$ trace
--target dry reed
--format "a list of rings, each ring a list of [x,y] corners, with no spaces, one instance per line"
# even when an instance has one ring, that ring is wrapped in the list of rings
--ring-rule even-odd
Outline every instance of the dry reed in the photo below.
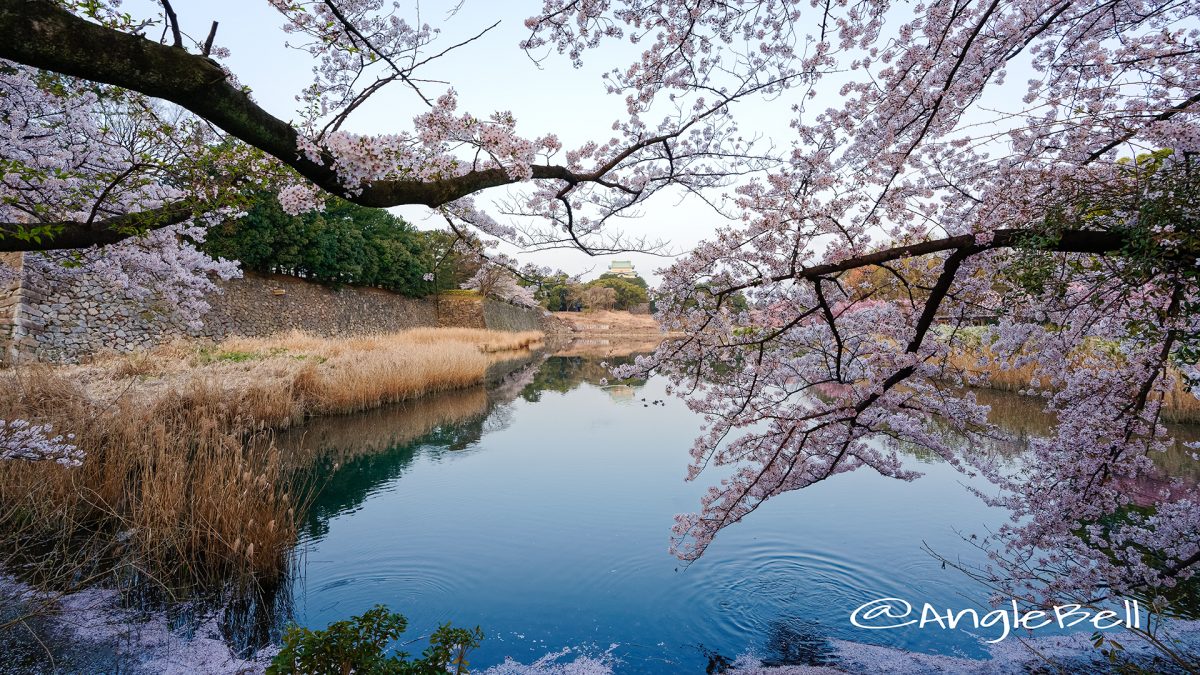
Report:
[[[79,386],[44,368],[24,372],[17,388],[7,390],[0,400],[0,415],[30,417],[75,434],[74,442],[88,454],[82,466],[71,470],[51,463],[0,462],[0,540],[13,565],[44,586],[73,587],[79,579],[116,573],[119,579],[153,579],[159,588],[171,592],[234,578],[271,584],[283,573],[286,553],[295,536],[293,504],[275,447],[246,448],[242,441],[246,420],[212,388],[198,382],[190,389],[162,397],[153,406],[122,398],[107,404],[90,400]]]
[[[0,372],[0,419],[22,418],[52,424],[56,433],[71,433],[86,456],[83,466],[71,470],[52,463],[0,462],[0,562],[47,586],[70,587],[98,575],[151,581],[170,593],[190,593],[198,587],[217,588],[231,581],[272,584],[283,576],[307,495],[292,490],[296,465],[271,442],[245,442],[256,432],[287,427],[313,415],[351,412],[483,382],[492,352],[530,347],[540,341],[541,333],[424,329],[394,334],[330,340],[295,332],[269,338],[237,338],[209,348],[175,343],[141,354],[104,359],[84,366],[26,367]]]
[[[406,444],[442,426],[456,424],[486,415],[489,408],[489,393],[482,385],[435,394],[354,416],[331,416],[314,419],[301,428],[282,432],[275,437],[274,442],[282,450],[287,461],[300,467],[309,467],[318,459],[343,465],[360,457],[374,455],[389,448]]]

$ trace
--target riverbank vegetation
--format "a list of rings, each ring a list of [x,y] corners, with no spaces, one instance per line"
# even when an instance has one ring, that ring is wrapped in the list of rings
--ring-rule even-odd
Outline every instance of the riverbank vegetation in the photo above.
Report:
[[[377,606],[346,621],[335,622],[322,630],[312,630],[298,626],[289,627],[283,637],[283,647],[266,671],[267,675],[303,675],[311,673],[425,674],[444,674],[465,675],[468,671],[467,654],[479,644],[483,637],[481,629],[455,629],[448,623],[441,626],[429,637],[430,644],[420,658],[409,660],[409,654],[402,652],[390,652],[389,647],[407,630],[407,621],[403,615],[391,611],[384,605]]]
[[[232,56],[237,37],[214,27],[205,42],[185,37],[214,18],[206,9],[176,14],[167,1],[127,12],[116,2],[0,2],[0,92],[13,113],[0,115],[0,249],[28,252],[98,248],[49,258],[113,280],[136,297],[183,297],[184,321],[195,322],[209,275],[228,268],[195,252],[206,230],[238,206],[248,186],[276,191],[285,213],[321,210],[333,194],[370,207],[427,207],[454,232],[535,251],[572,247],[592,255],[629,251],[671,255],[654,231],[623,233],[615,226],[641,214],[662,234],[693,218],[685,209],[711,207],[721,218],[697,220],[697,241],[659,273],[658,318],[681,339],[619,376],[661,374],[707,424],[693,444],[688,477],[718,473],[692,513],[677,516],[672,552],[694,562],[726,527],[741,522],[765,501],[861,469],[908,481],[902,449],[920,446],[969,476],[993,481],[985,501],[1009,508],[1011,521],[983,539],[1001,594],[1046,607],[1070,598],[1152,594],[1200,576],[1200,503],[1163,497],[1136,511],[1125,487],[1170,440],[1157,423],[1177,370],[1200,382],[1200,93],[1197,3],[825,3],[806,16],[795,3],[546,2],[527,10],[495,2],[471,24],[488,28],[458,36],[383,3],[276,3],[302,70],[316,77],[280,100],[261,85],[262,41],[285,42],[248,16],[250,60]],[[943,366],[957,345],[939,338],[933,326],[996,322],[998,359],[1032,360],[1056,425],[1016,473],[948,441],[932,421],[961,430],[970,448],[1000,433]],[[494,81],[444,80],[431,63],[454,50],[504,58],[482,40],[495,19],[528,27],[513,58],[569,58],[575,67],[600,65],[609,77],[603,90],[626,101],[626,115],[578,133],[556,122],[582,123],[606,103],[584,96],[546,100],[532,93],[556,89],[553,68],[533,78],[499,60]],[[250,404],[284,416],[328,391],[280,364],[290,397],[268,390]],[[55,458],[58,436],[27,442],[28,423],[17,406],[5,418],[6,457]],[[381,129],[358,114],[390,84],[420,97]],[[893,278],[903,293],[866,302],[847,277],[857,269]],[[770,329],[748,337],[727,315],[744,292]],[[397,396],[384,386],[347,379],[337,389],[355,391],[339,408]],[[213,355],[219,365],[255,367],[275,357]],[[342,374],[303,362],[304,374],[339,382]],[[517,132],[552,107],[553,127]],[[593,289],[597,304],[616,303],[614,289]],[[1093,353],[1098,341],[1119,344],[1120,354]],[[618,43],[649,39],[640,55]],[[343,259],[339,241],[316,244]],[[662,122],[646,122],[646,113],[665,107]],[[819,26],[803,39],[791,27]]]
[[[0,565],[40,586],[68,590],[103,581],[172,598],[236,585],[269,589],[283,578],[296,536],[296,523],[315,487],[294,481],[296,467],[264,433],[293,425],[309,416],[351,412],[483,382],[489,365],[506,354],[538,345],[542,334],[458,329],[420,329],[393,334],[339,339],[319,338],[296,332],[269,338],[239,338],[209,347],[179,344],[77,366],[18,367],[0,373],[0,414],[5,419],[23,419],[52,426],[85,454],[82,466],[70,468],[51,462],[0,462]]]
[[[607,311],[627,311],[652,307],[648,283],[641,276],[623,277],[606,273],[595,279],[585,282],[559,272],[550,275],[526,274],[525,282],[534,287],[534,297],[544,309],[554,312]]]

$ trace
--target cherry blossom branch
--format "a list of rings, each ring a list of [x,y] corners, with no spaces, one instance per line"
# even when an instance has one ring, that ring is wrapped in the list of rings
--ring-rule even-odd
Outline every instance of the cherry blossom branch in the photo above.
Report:
[[[464,171],[453,156],[435,153],[424,159],[415,134],[393,147],[367,148],[372,141],[336,131],[350,113],[392,80],[409,80],[412,69],[450,50],[418,61],[414,50],[413,65],[404,69],[333,3],[324,3],[351,41],[392,65],[393,74],[379,79],[347,102],[314,141],[260,107],[212,60],[85,20],[45,0],[0,0],[0,56],[33,66],[129,89],[176,103],[237,138],[277,158],[319,188],[363,205],[381,207],[412,203],[438,207],[486,189],[532,179],[563,181],[564,189],[558,198],[569,221],[567,232],[571,243],[592,252],[625,248],[590,246],[577,231],[580,221],[573,216],[583,202],[571,203],[565,196],[584,184],[626,195],[618,198],[588,194],[581,198],[601,211],[601,217],[583,227],[589,233],[597,230],[615,216],[630,214],[633,207],[668,184],[678,184],[693,192],[746,173],[699,163],[766,162],[774,159],[680,142],[688,147],[677,154],[669,143],[722,115],[729,104],[750,94],[782,86],[789,76],[749,83],[655,135],[636,127],[627,130],[628,145],[614,147],[591,168],[530,162],[526,154],[540,143],[557,148],[553,136],[531,143],[508,137],[511,120],[485,126],[469,117],[450,119],[454,96],[444,97],[447,109],[434,111],[422,124],[421,137],[427,144],[426,134],[450,134],[442,143],[469,132],[478,136],[458,139],[485,152],[491,161],[481,165],[477,160]],[[296,186],[280,193],[286,210],[310,209],[318,199],[306,186]],[[367,171],[359,162],[381,154],[393,159]],[[450,49],[464,45],[492,29],[495,24]],[[619,169],[628,174],[617,179],[611,175]],[[649,169],[654,163],[662,163],[665,169]]]
[[[50,424],[35,424],[23,419],[0,420],[0,461],[53,461],[66,467],[78,467],[83,463],[84,453],[73,444],[74,434],[55,434]]]
[[[844,260],[805,267],[786,273],[748,281],[721,289],[719,293],[728,294],[767,284],[796,279],[815,279],[868,266],[883,266],[889,262],[928,255],[941,252],[973,248],[976,252],[988,249],[1029,247],[1039,233],[1031,229],[1002,229],[990,234],[991,242],[981,243],[984,239],[968,234],[894,247],[888,247],[876,252],[850,257]],[[1123,233],[1108,231],[1065,230],[1049,245],[1038,245],[1039,250],[1075,253],[1107,254],[1119,252],[1128,246],[1129,240]],[[1181,260],[1187,257],[1188,252],[1171,250],[1171,255],[1178,255]]]

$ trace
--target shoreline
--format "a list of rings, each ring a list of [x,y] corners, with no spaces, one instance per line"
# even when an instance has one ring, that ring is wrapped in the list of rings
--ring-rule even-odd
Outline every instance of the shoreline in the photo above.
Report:
[[[48,424],[84,455],[82,465],[68,468],[52,462],[0,461],[0,567],[21,570],[22,578],[44,588],[75,588],[79,579],[137,588],[149,598],[191,597],[234,587],[269,591],[283,579],[294,553],[298,520],[304,513],[313,486],[296,483],[299,468],[271,439],[274,433],[317,416],[353,413],[487,382],[490,366],[542,346],[543,334],[457,329],[419,329],[400,333],[333,340],[292,333],[270,338],[229,340],[212,347],[178,344],[83,365],[33,366],[0,371],[0,418]]]

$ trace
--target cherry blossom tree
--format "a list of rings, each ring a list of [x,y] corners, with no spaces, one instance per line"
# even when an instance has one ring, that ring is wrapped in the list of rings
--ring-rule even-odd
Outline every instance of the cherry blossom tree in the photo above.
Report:
[[[664,325],[685,335],[634,367],[663,373],[708,423],[693,448],[692,479],[713,464],[734,472],[676,524],[676,551],[686,559],[699,557],[719,533],[773,497],[859,468],[911,480],[898,455],[905,445],[929,448],[966,473],[985,475],[995,487],[980,496],[1011,508],[1015,518],[990,541],[997,577],[1031,599],[1169,589],[1200,569],[1200,504],[1167,493],[1153,495],[1152,508],[1135,508],[1126,482],[1150,470],[1152,456],[1172,442],[1161,421],[1164,401],[1179,390],[1190,396],[1197,376],[1197,154],[1200,150],[1200,3],[1195,0],[993,0],[980,3],[792,0],[548,0],[528,10],[526,49],[535,59],[563,55],[578,63],[617,41],[643,45],[642,54],[606,74],[608,92],[626,101],[626,115],[594,140],[567,150],[553,133],[522,137],[512,113],[464,113],[453,88],[434,90],[418,73],[429,62],[474,40],[444,46],[435,27],[413,24],[382,0],[270,1],[317,66],[297,120],[285,121],[261,107],[215,59],[214,35],[186,46],[172,7],[140,24],[105,2],[0,0],[0,57],[28,78],[49,72],[169,102],[220,129],[226,140],[266,153],[288,184],[280,199],[292,211],[318,207],[325,192],[373,207],[423,203],[456,224],[531,248],[570,245],[595,253],[637,246],[610,228],[660,193],[692,196],[732,220],[666,271],[658,302]],[[1028,393],[1042,396],[1059,423],[1016,467],[996,462],[977,442],[1000,434],[965,385],[986,384],[989,372],[1029,366],[1036,372]],[[353,133],[353,113],[387,86],[408,87],[421,109],[410,125],[383,136]],[[50,238],[6,236],[0,243],[12,248],[112,242],[133,233],[119,221],[139,211],[100,220],[64,213]],[[781,105],[791,117],[789,136],[767,144],[737,126],[745,107]],[[493,209],[477,204],[478,193],[506,185],[520,189]],[[874,297],[876,272],[895,280],[886,300]],[[145,211],[172,207],[170,200],[146,200]],[[746,312],[731,307],[735,295],[751,298]],[[19,235],[26,220],[0,226]]]
[[[26,252],[19,271],[6,262],[0,263],[0,278],[11,284],[19,274],[43,289],[80,281],[104,284],[128,297],[152,300],[186,323],[197,327],[208,306],[204,296],[216,289],[211,277],[229,278],[239,273],[235,264],[206,256],[194,246],[204,241],[206,225],[231,213],[224,195],[230,188],[229,171],[249,176],[247,159],[262,153],[239,153],[219,147],[206,125],[193,116],[183,115],[134,92],[106,87],[0,60],[0,250]],[[18,419],[0,422],[0,459],[49,460],[75,467],[84,459],[69,439],[45,426]]]
[[[475,290],[484,296],[500,300],[518,306],[529,308],[539,307],[539,303],[534,296],[534,288],[520,285],[512,272],[506,267],[499,264],[488,263],[480,266],[479,270],[468,280],[461,285],[463,289]]]
[[[0,137],[4,138],[0,199],[0,249],[31,252],[24,261],[25,273],[42,275],[53,281],[85,275],[142,297],[157,295],[186,321],[196,323],[207,308],[202,296],[215,289],[210,274],[228,278],[238,272],[233,264],[208,258],[193,246],[203,241],[205,225],[230,212],[221,201],[230,186],[207,168],[217,160],[239,162],[232,152],[222,152],[199,119],[175,114],[138,94],[102,87],[0,61],[0,98],[6,105],[0,113]]]

